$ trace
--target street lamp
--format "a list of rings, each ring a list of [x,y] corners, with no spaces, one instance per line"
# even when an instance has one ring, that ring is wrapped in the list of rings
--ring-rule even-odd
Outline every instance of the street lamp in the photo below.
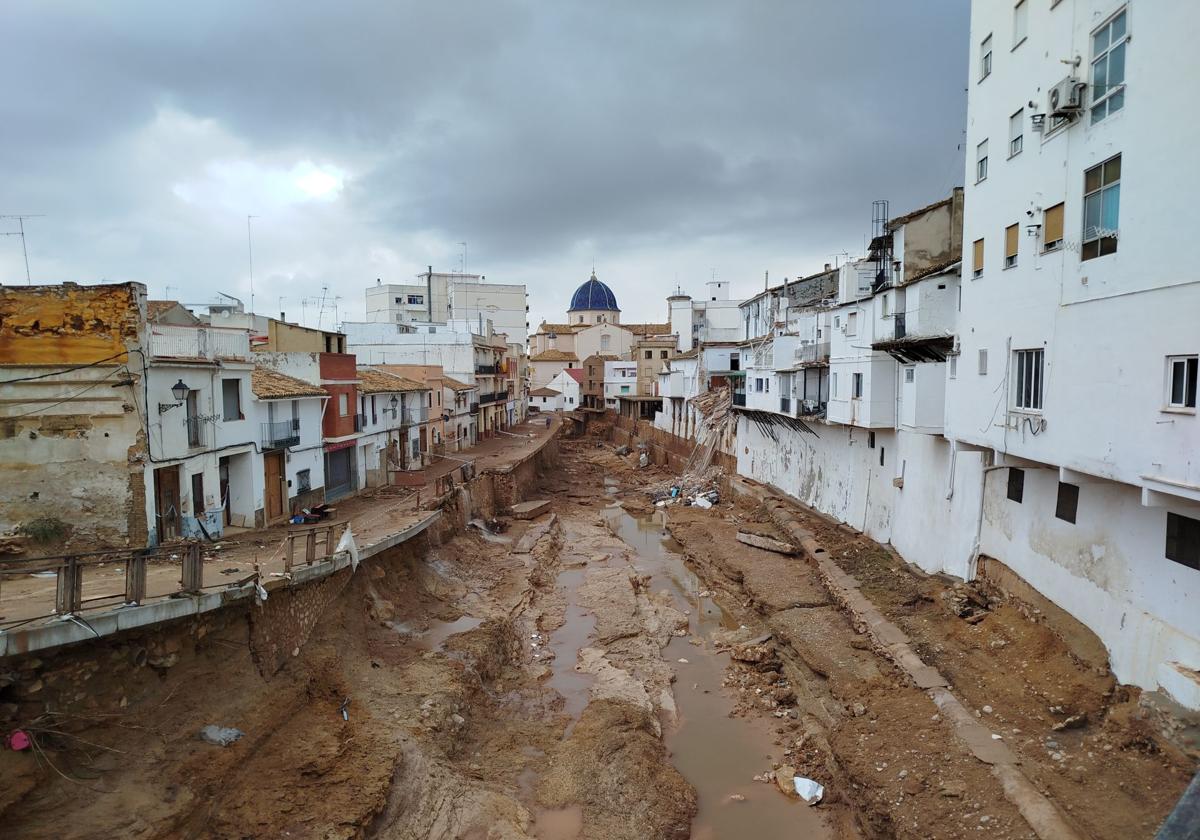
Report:
[[[171,387],[171,393],[175,400],[175,403],[159,403],[159,413],[162,414],[182,404],[190,390],[188,386],[179,379],[176,384]]]
[[[393,395],[391,399],[389,404],[391,408],[393,415],[393,419],[397,418],[399,402],[397,396]]]

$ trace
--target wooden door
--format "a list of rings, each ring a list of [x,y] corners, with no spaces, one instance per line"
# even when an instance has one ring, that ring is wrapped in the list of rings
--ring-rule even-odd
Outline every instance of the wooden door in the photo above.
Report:
[[[180,502],[179,467],[167,467],[154,470],[155,492],[155,507],[156,527],[159,543],[179,538],[180,533],[180,519],[179,506]]]
[[[283,517],[285,513],[284,471],[283,452],[272,452],[264,454],[265,478],[265,514],[268,522],[273,522]]]

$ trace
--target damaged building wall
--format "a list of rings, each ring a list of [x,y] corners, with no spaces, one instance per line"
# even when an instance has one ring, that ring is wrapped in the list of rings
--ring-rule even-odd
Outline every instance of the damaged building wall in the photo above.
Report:
[[[0,492],[0,531],[36,529],[45,541],[29,540],[27,550],[39,555],[64,547],[119,547],[145,544],[147,527],[142,477],[145,443],[139,401],[140,378],[130,373],[127,364],[140,371],[140,357],[128,353],[144,346],[145,287],[132,283],[82,287],[68,282],[59,286],[0,287],[0,468],[4,478]]]

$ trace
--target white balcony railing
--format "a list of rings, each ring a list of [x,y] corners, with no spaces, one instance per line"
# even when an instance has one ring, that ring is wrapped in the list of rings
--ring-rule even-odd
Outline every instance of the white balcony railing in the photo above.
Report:
[[[152,356],[163,358],[202,359],[210,360],[221,359],[248,359],[250,354],[248,332],[215,328],[162,325],[151,325],[149,347]]]

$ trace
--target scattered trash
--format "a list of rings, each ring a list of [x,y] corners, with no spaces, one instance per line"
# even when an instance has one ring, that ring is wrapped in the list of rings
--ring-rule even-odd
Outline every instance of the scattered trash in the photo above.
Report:
[[[639,467],[644,468],[649,465],[649,458],[647,452],[642,452],[639,458]]]
[[[680,663],[685,664],[689,664],[689,661],[685,658],[679,658],[677,661]]]
[[[1053,731],[1060,731],[1084,727],[1087,723],[1087,717],[1086,713],[1082,713],[1072,715],[1052,726]]]
[[[625,456],[629,454],[631,450],[628,445],[623,445],[618,447],[614,450],[614,454],[618,456]]]
[[[743,802],[747,799],[744,795],[735,793],[730,795],[729,798],[730,801],[739,802]]]
[[[343,718],[344,721],[348,721],[348,709],[350,702],[350,698],[348,697],[343,700],[343,701],[339,707],[339,712]]]
[[[824,791],[824,787],[815,781],[804,777],[796,776],[793,779],[794,788],[797,794],[809,805],[814,805],[820,802],[823,797]]]
[[[241,571],[239,567],[229,567],[220,570],[220,573],[227,575],[239,573]]]
[[[223,727],[209,724],[202,728],[199,733],[199,737],[208,743],[219,746],[225,747],[235,742],[243,737],[245,733],[236,728],[230,727]]]
[[[22,730],[14,730],[4,739],[5,746],[14,751],[23,751],[30,748],[31,744],[31,739],[29,735]]]
[[[692,503],[693,505],[702,509],[710,509],[714,506],[708,499],[702,496],[699,496],[694,499]]]

